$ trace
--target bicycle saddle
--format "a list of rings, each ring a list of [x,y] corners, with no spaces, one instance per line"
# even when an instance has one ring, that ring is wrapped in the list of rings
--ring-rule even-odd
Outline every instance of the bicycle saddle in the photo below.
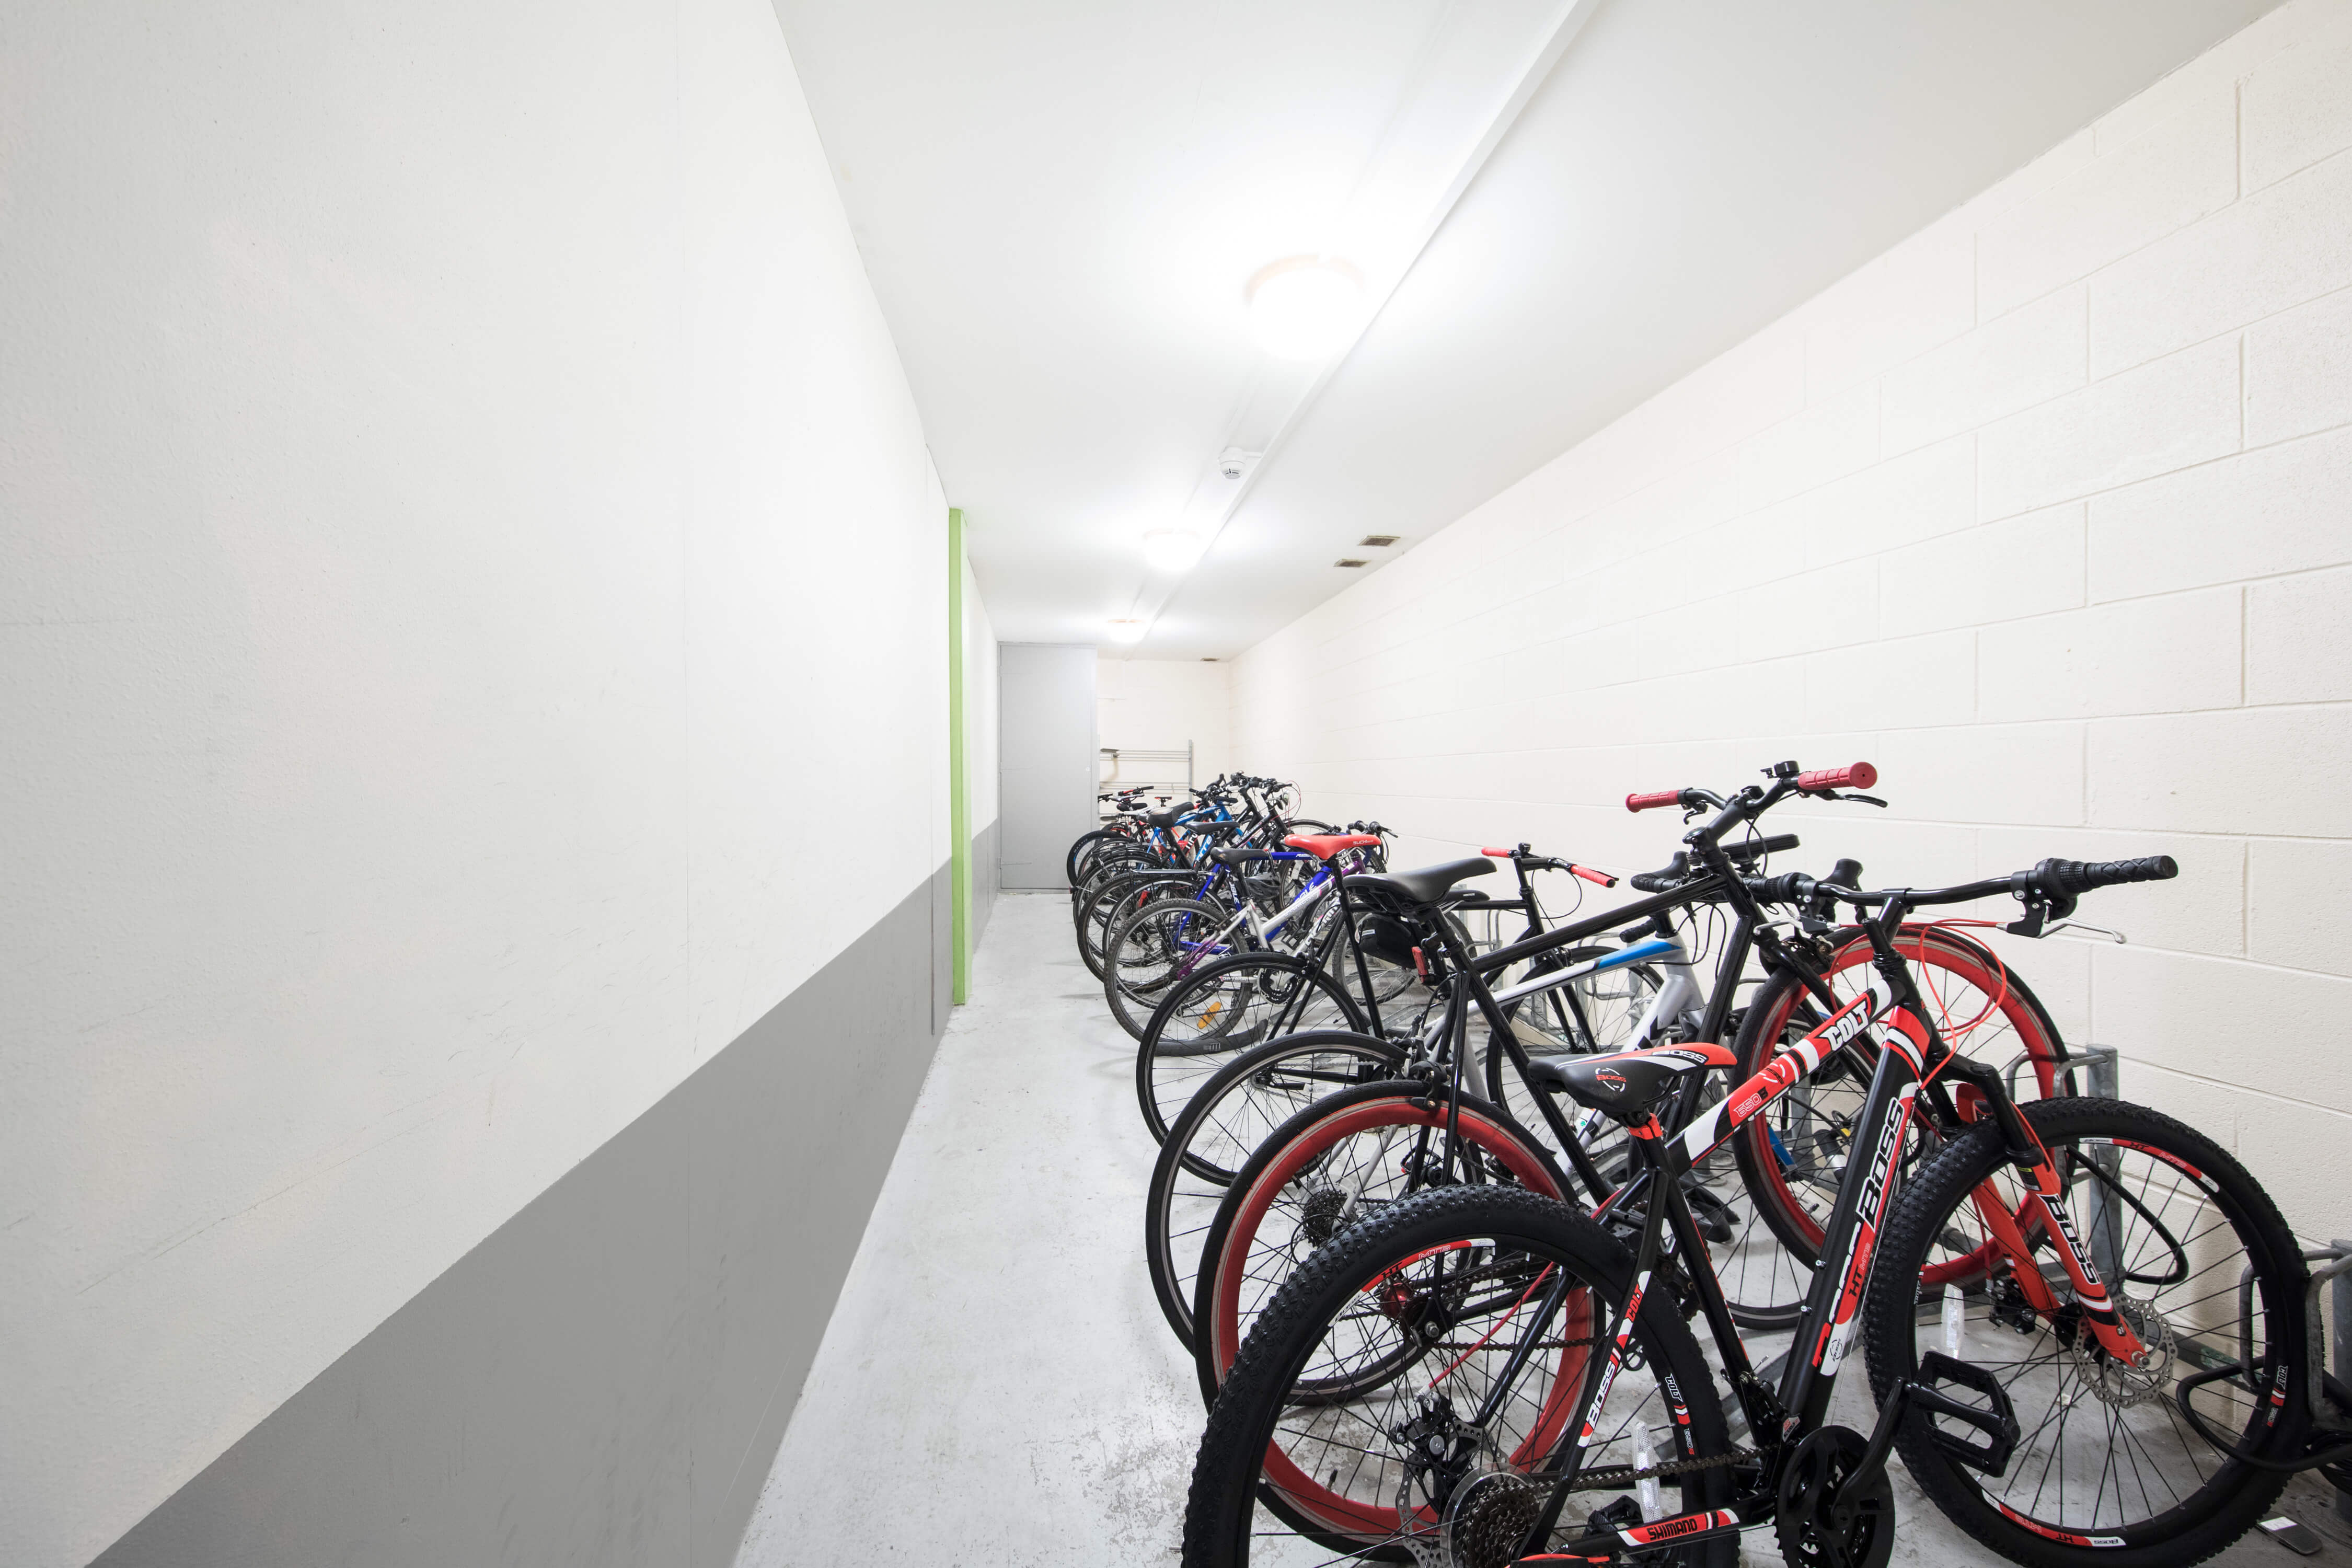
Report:
[[[1607,1055],[1530,1056],[1527,1074],[1531,1082],[1563,1092],[1579,1102],[1623,1121],[1640,1121],[1668,1087],[1682,1074],[1736,1064],[1734,1053],[1717,1044],[1691,1044],[1651,1047]]]
[[[1213,849],[1207,854],[1209,859],[1230,868],[1237,868],[1244,865],[1276,858],[1275,853],[1262,848],[1228,847]]]
[[[1341,834],[1338,835],[1290,835],[1283,841],[1288,847],[1307,852],[1320,860],[1328,860],[1349,848],[1379,847],[1381,840],[1378,836],[1370,834]]]
[[[1494,862],[1481,856],[1412,871],[1361,875],[1349,879],[1348,886],[1353,891],[1377,899],[1383,896],[1402,905],[1421,908],[1435,904],[1455,883],[1496,870]]]

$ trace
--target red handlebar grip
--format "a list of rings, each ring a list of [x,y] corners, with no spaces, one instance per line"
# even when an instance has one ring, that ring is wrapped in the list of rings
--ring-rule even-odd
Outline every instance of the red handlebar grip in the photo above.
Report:
[[[1480,851],[1482,855],[1491,858],[1504,858],[1511,857],[1512,852],[1508,849],[1491,847],[1483,847]]]
[[[1586,866],[1571,865],[1569,868],[1573,875],[1606,888],[1613,888],[1618,880],[1615,877]]]
[[[1625,800],[1626,808],[1629,812],[1637,813],[1647,809],[1679,805],[1681,791],[1670,790],[1633,794],[1629,794]]]
[[[1877,784],[1878,772],[1869,762],[1859,762],[1845,768],[1820,770],[1801,773],[1796,780],[1797,787],[1807,792],[1843,787],[1867,789]]]

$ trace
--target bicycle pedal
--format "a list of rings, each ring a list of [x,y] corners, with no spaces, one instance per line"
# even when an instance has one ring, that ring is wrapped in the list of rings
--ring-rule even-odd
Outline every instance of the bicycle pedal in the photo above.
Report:
[[[1585,1531],[1587,1537],[1613,1537],[1619,1530],[1634,1527],[1644,1521],[1639,1500],[1630,1494],[1618,1498],[1606,1506],[1588,1512]]]
[[[1921,1358],[1918,1375],[1909,1384],[1907,1394],[1910,1409],[1919,1420],[1940,1415],[1984,1434],[1985,1442],[1977,1443],[1929,1423],[1927,1429],[1934,1446],[1956,1462],[1990,1476],[2001,1477],[2021,1435],[2012,1405],[2002,1385],[1986,1370],[1931,1350]],[[1946,1394],[1936,1384],[1950,1382],[1984,1398],[1981,1405]]]

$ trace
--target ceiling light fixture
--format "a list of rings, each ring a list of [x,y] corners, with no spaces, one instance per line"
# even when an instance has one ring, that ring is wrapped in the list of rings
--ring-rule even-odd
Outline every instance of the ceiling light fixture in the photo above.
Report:
[[[1346,262],[1312,257],[1297,257],[1275,263],[1261,270],[1251,281],[1248,296],[1253,328],[1263,349],[1277,357],[1297,361],[1322,360],[1348,345],[1362,324],[1364,286],[1360,274]]]
[[[1154,570],[1168,573],[1181,573],[1190,570],[1202,558],[1208,542],[1201,534],[1182,530],[1155,530],[1145,534],[1142,542],[1146,561]]]
[[[1147,629],[1147,623],[1139,619],[1115,619],[1107,623],[1107,634],[1113,642],[1123,644],[1135,644],[1142,638]]]

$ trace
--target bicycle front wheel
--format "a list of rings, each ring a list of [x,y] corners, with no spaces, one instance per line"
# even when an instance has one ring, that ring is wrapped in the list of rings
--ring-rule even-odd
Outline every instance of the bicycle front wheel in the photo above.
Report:
[[[2204,1135],[2150,1109],[2102,1099],[2060,1098],[2021,1107],[2062,1176],[2069,1216],[2118,1312],[2148,1352],[2142,1365],[2125,1364],[2100,1347],[2056,1258],[2051,1228],[1989,1121],[1953,1142],[1900,1197],[1879,1248],[1865,1319],[1870,1379],[1882,1402],[1933,1350],[1982,1370],[2005,1391],[2022,1436],[2000,1475],[1985,1475],[1957,1461],[1926,1418],[1908,1422],[1897,1446],[1909,1473],[1942,1511],[1994,1552],[2036,1568],[2164,1568],[2196,1563],[2235,1541],[2271,1508],[2287,1477],[2225,1455],[2193,1430],[2183,1405],[2246,1456],[2275,1461],[2299,1454],[2308,1425],[2304,1261],[2274,1205],[2240,1163]],[[1948,1267],[1958,1258],[1979,1260],[1966,1273]]]
[[[1191,1482],[1181,1561],[1185,1568],[1234,1568],[1250,1561],[1259,1507],[1328,1551],[1353,1559],[1505,1563],[1583,1535],[1589,1513],[1605,1508],[1642,1520],[1641,1480],[1656,1486],[1649,1517],[1724,1508],[1733,1493],[1732,1449],[1705,1362],[1666,1289],[1652,1289],[1634,1316],[1630,1354],[1587,1417],[1591,1436],[1581,1441],[1575,1411],[1606,1379],[1608,1332],[1631,1290],[1633,1260],[1623,1247],[1571,1207],[1510,1187],[1450,1187],[1425,1192],[1345,1232],[1289,1278],[1261,1317],[1210,1415]],[[1642,1557],[1641,1562],[1728,1568],[1738,1557],[1736,1534]],[[1563,1508],[1548,1508],[1559,1471],[1570,1472]]]
[[[1116,1019],[1130,1037],[1141,1040],[1151,1016],[1168,989],[1219,959],[1234,955],[1238,934],[1232,910],[1198,899],[1153,899],[1113,927],[1104,945],[1103,975],[1106,998]]]
[[[1697,1173],[1731,1218],[1736,1241],[1714,1260],[1727,1295],[1744,1326],[1767,1330],[1792,1326],[1801,1311],[1826,1221],[1842,1183],[1870,1076],[1865,1067],[1840,1054],[1796,1085],[1704,1162]],[[2015,1064],[2016,1098],[2030,1100],[2071,1092],[2064,1045],[2048,1014],[2028,985],[1979,944],[1955,932],[1912,925],[1897,934],[1896,948],[1909,964],[1940,1037],[1958,1052],[1995,1066]],[[1776,1053],[1818,1026],[1826,1015],[1796,975],[1783,972],[1761,985],[1749,1004],[1736,1042],[1735,1084],[1763,1069]],[[1867,938],[1853,934],[1836,951],[1822,977],[1841,1005],[1865,992],[1874,973]],[[1936,1129],[1918,1121],[1905,1152],[1906,1170],[1915,1170],[1937,1152]],[[1740,1220],[1738,1201],[1744,1194],[1754,1213]],[[1941,1270],[1966,1269],[1966,1260],[1947,1259]]]

